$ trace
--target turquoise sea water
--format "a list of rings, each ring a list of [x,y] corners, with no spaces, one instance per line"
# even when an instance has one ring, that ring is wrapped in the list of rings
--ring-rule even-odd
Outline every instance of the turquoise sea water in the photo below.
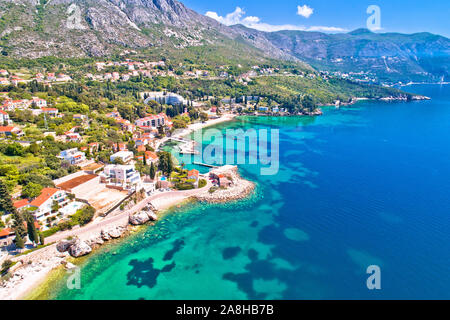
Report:
[[[216,128],[276,128],[280,130],[280,172],[274,176],[260,176],[258,166],[246,165],[240,167],[241,174],[257,183],[257,191],[251,199],[226,205],[191,204],[175,210],[156,225],[117,244],[107,245],[91,256],[81,267],[81,290],[67,290],[64,279],[52,294],[55,299],[437,299],[450,298],[450,92],[450,86],[411,86],[404,89],[433,97],[432,101],[405,103],[366,102],[338,110],[329,107],[322,118],[261,118],[247,117]],[[381,291],[369,291],[366,286],[366,268],[373,264],[381,266]]]

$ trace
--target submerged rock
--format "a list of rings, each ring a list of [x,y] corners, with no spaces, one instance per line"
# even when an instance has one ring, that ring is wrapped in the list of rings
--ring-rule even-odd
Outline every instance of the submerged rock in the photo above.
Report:
[[[69,270],[75,269],[76,267],[75,265],[69,262],[67,262],[65,266],[66,269]]]

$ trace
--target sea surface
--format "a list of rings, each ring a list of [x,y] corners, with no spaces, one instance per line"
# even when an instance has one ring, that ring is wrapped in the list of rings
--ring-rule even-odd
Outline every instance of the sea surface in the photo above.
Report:
[[[243,117],[234,122],[215,126],[220,130],[231,128],[279,129],[280,168],[278,174],[271,176],[260,176],[260,165],[240,165],[240,172],[244,177],[257,183],[256,193],[248,200],[222,205],[192,203],[171,211],[156,225],[115,244],[106,245],[88,258],[81,267],[81,289],[67,290],[66,279],[61,280],[53,289],[50,296],[55,299],[365,299],[450,299],[450,85],[405,86],[404,90],[430,96],[433,100],[408,103],[361,102],[356,105],[339,109],[324,107],[324,116],[312,118],[298,117],[281,118]],[[381,269],[381,290],[368,290],[366,283],[368,276],[366,268],[375,264]]]

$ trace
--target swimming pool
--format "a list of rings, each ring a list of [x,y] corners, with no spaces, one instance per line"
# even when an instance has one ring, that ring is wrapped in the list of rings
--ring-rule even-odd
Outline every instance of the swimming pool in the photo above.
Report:
[[[67,205],[59,210],[59,212],[63,214],[64,216],[71,215],[75,214],[78,210],[85,206],[86,204],[81,202],[75,201],[73,202],[72,202]]]

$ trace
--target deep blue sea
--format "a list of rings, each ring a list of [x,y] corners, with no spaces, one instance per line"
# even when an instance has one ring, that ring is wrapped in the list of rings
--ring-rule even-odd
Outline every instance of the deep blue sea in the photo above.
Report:
[[[281,118],[243,117],[234,122],[217,126],[221,130],[228,128],[280,129],[280,170],[276,176],[261,176],[259,165],[242,165],[239,170],[243,176],[257,183],[256,194],[247,200],[223,205],[192,204],[173,210],[156,225],[119,243],[105,246],[94,254],[81,266],[81,290],[68,290],[63,279],[53,291],[51,296],[56,299],[376,299],[450,299],[450,86],[422,85],[405,87],[404,90],[430,96],[433,100],[408,103],[361,102],[356,105],[339,109],[324,107],[324,116],[312,118],[297,117]],[[381,290],[368,290],[366,268],[377,264],[381,270]]]

